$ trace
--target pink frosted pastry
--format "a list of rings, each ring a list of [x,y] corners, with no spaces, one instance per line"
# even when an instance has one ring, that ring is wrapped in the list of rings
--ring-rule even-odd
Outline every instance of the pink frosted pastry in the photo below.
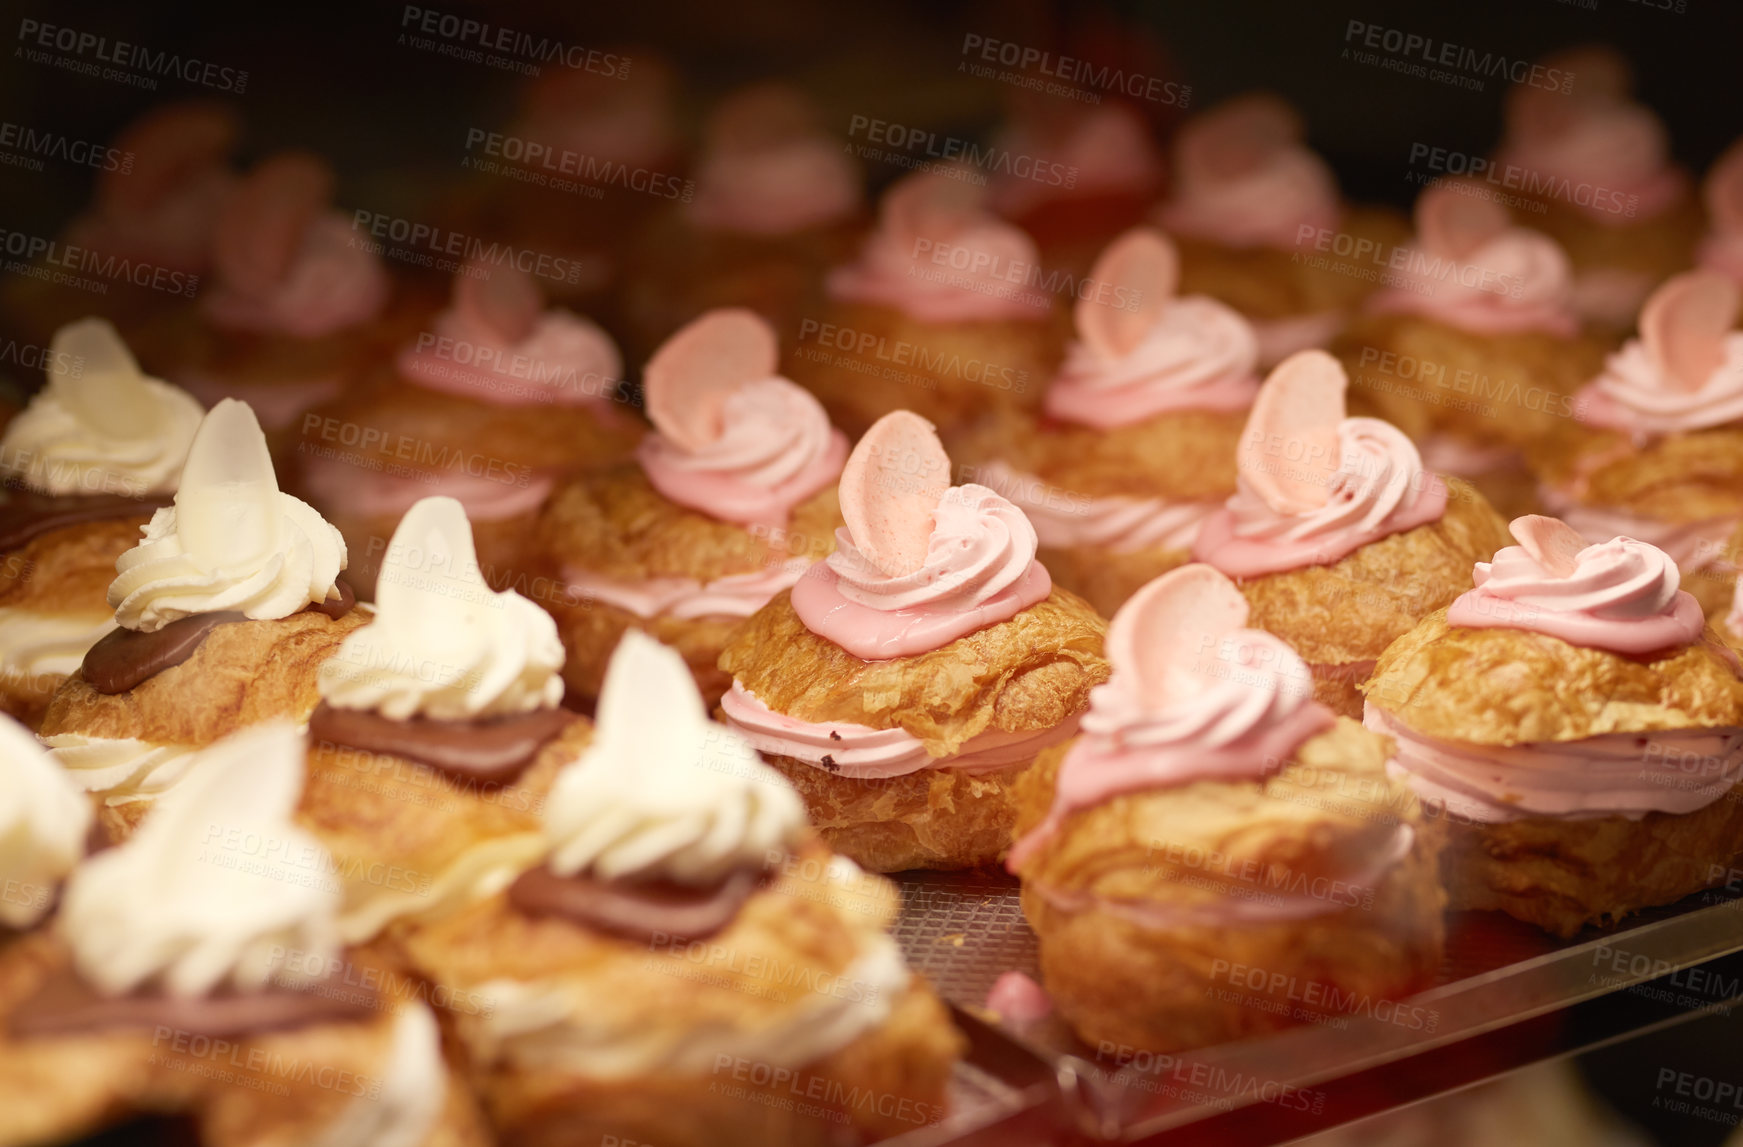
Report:
[[[1515,223],[1479,182],[1453,179],[1424,190],[1416,205],[1416,233],[1397,253],[1386,287],[1368,299],[1367,312],[1335,346],[1355,385],[1354,404],[1396,424],[1413,438],[1432,467],[1470,480],[1499,506],[1509,509],[1534,505],[1534,488],[1524,454],[1569,417],[1572,391],[1597,369],[1603,344],[1580,333],[1571,263],[1559,245],[1546,234]]]
[[[1376,418],[1345,417],[1346,376],[1337,361],[1321,351],[1303,351],[1278,366],[1266,380],[1247,422],[1237,453],[1237,491],[1223,507],[1205,519],[1191,548],[1191,557],[1236,580],[1250,604],[1254,626],[1281,636],[1305,659],[1313,673],[1315,696],[1339,714],[1360,715],[1359,687],[1388,643],[1461,592],[1471,563],[1485,559],[1506,541],[1504,522],[1471,485],[1429,471],[1414,445],[1399,429]]]
[[[1521,221],[1554,237],[1568,252],[1574,271],[1574,304],[1584,319],[1613,329],[1626,329],[1653,287],[1669,275],[1688,266],[1700,226],[1700,210],[1690,192],[1690,177],[1671,159],[1668,133],[1656,113],[1631,99],[1632,78],[1627,60],[1608,46],[1586,46],[1557,53],[1543,62],[1546,67],[1573,74],[1570,91],[1516,84],[1506,104],[1506,132],[1496,156],[1498,189],[1529,204],[1530,209],[1517,211]]]
[[[1164,182],[1164,160],[1144,117],[1126,103],[1109,103],[1088,107],[1048,97],[1019,101],[1010,123],[992,142],[1003,154],[1024,159],[994,173],[989,189],[990,205],[1035,238],[1044,261],[1080,274],[1088,269],[1098,252],[1118,234],[1139,223]]]
[[[984,485],[950,486],[950,462],[932,427],[904,410],[882,418],[859,442],[840,476],[840,510],[846,525],[836,535],[835,550],[734,632],[718,662],[732,683],[721,702],[723,717],[789,777],[807,801],[812,819],[835,849],[876,870],[971,867],[996,861],[1008,846],[1014,813],[1011,785],[1042,748],[1072,735],[1090,688],[1103,679],[1102,622],[1082,600],[1055,587],[1036,557],[1036,534],[1019,508]]]
[[[626,402],[621,358],[610,336],[589,320],[560,307],[548,307],[533,277],[514,268],[481,261],[466,264],[454,280],[452,301],[397,348],[391,367],[378,369],[367,385],[301,415],[294,430],[301,489],[345,535],[353,557],[351,577],[358,593],[368,599],[399,517],[426,496],[445,495],[461,501],[473,526],[481,569],[492,587],[512,588],[546,606],[559,589],[550,583],[534,583],[526,567],[537,512],[558,483],[575,473],[608,468],[627,459],[642,429]]]
[[[1697,257],[1701,266],[1723,273],[1743,284],[1743,139],[1731,145],[1714,165],[1703,183],[1703,196],[1708,216],[1708,230],[1697,251]]]
[[[744,309],[710,311],[672,336],[648,362],[643,375],[646,409],[656,431],[642,440],[632,461],[578,476],[557,488],[536,523],[537,566],[560,591],[548,606],[557,617],[568,656],[564,671],[570,694],[586,703],[597,695],[609,656],[625,629],[643,629],[683,652],[711,705],[728,684],[714,666],[729,631],[796,580],[831,547],[840,518],[834,488],[849,446],[815,398],[779,374],[776,335],[768,323]]]
[[[1207,296],[1177,296],[1178,260],[1174,246],[1160,231],[1140,227],[1124,234],[1103,253],[1089,275],[1110,288],[1107,299],[1080,299],[1075,308],[1076,338],[1044,396],[1041,418],[1013,411],[990,420],[955,444],[965,475],[1004,494],[1024,510],[1040,539],[1039,556],[1057,583],[1083,596],[1108,617],[1134,590],[1185,560],[1199,525],[1235,491],[1235,454],[1248,409],[1259,390],[1257,341],[1250,324],[1236,310]]]
[[[863,177],[856,162],[822,126],[822,113],[802,91],[771,81],[745,88],[724,99],[709,117],[694,171],[694,197],[671,205],[649,233],[629,273],[624,304],[638,349],[655,347],[679,327],[710,308],[745,306],[772,322],[788,347],[797,341],[802,318],[816,314],[824,269],[851,256],[853,243],[863,230]]]
[[[1058,287],[1075,281],[1050,275],[1042,266],[1034,242],[1025,232],[989,213],[971,167],[950,164],[914,174],[892,186],[881,204],[878,223],[854,260],[830,271],[825,283],[826,301],[817,318],[800,326],[798,352],[791,360],[792,375],[822,400],[836,422],[853,434],[894,409],[911,409],[948,431],[990,410],[1003,407],[1033,408],[1058,359],[1061,340],[1059,299],[1071,297]]]
[[[1405,785],[1386,776],[1387,742],[1313,700],[1313,679],[1298,655],[1273,634],[1246,627],[1250,605],[1233,583],[1207,566],[1189,564],[1146,585],[1117,612],[1107,632],[1112,677],[1094,691],[1074,742],[1048,750],[1020,786],[1019,834],[1006,865],[1023,880],[1023,908],[1039,938],[1043,980],[1053,1003],[1085,1041],[1167,1051],[1218,1043],[1336,1014],[1330,998],[1394,999],[1426,984],[1439,966],[1443,934],[1436,856],[1439,846]],[[1256,986],[1233,968],[1266,970]],[[1318,986],[1304,1000],[1300,984]]]
[[[1627,341],[1573,397],[1573,418],[1536,452],[1543,501],[1590,541],[1626,534],[1664,549],[1679,565],[1691,590],[1711,612],[1728,603],[1737,568],[1730,540],[1743,518],[1743,333],[1737,329],[1740,287],[1717,271],[1703,270],[1677,275],[1656,290],[1640,314],[1638,336]]]
[[[390,282],[378,258],[356,242],[349,217],[331,206],[334,178],[327,163],[307,153],[287,152],[265,160],[239,182],[216,216],[212,250],[213,273],[194,307],[176,321],[142,333],[138,341],[142,361],[208,404],[230,396],[250,403],[268,432],[289,428],[303,411],[357,382],[389,333],[380,322],[389,306]]]
[[[1305,144],[1302,120],[1281,98],[1257,92],[1226,101],[1186,123],[1175,140],[1171,189],[1155,218],[1182,246],[1182,290],[1209,295],[1235,307],[1252,321],[1259,339],[1261,366],[1271,366],[1297,350],[1327,345],[1342,329],[1352,309],[1373,287],[1366,279],[1318,266],[1317,252],[1341,235],[1377,249],[1397,243],[1404,227],[1387,212],[1344,206],[1331,168]]]
[[[1701,606],[1681,588],[1677,566],[1662,549],[1624,536],[1591,545],[1566,523],[1530,515],[1511,523],[1517,543],[1474,567],[1474,587],[1386,649],[1368,686],[1364,724],[1396,742],[1390,769],[1445,821],[1451,835],[1442,867],[1453,909],[1497,909],[1566,937],[1589,924],[1607,924],[1643,907],[1669,903],[1722,879],[1736,857],[1743,821],[1737,784],[1743,777],[1743,679],[1736,654],[1703,623]]]

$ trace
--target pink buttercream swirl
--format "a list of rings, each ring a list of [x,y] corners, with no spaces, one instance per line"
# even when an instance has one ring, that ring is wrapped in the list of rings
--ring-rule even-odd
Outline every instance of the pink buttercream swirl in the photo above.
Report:
[[[1619,816],[1636,821],[1652,811],[1685,816],[1719,800],[1743,777],[1743,728],[1724,727],[1609,734],[1561,742],[1534,742],[1505,746],[1450,742],[1419,734],[1370,703],[1365,709],[1364,725],[1395,740],[1396,752],[1388,766],[1393,775],[1407,781],[1423,803],[1452,817],[1478,823],[1504,823],[1531,817],[1574,819]]]
[[[1066,493],[1039,478],[995,461],[980,467],[978,476],[1022,509],[1035,530],[1040,545],[1052,548],[1094,547],[1125,553],[1143,549],[1184,550],[1190,547],[1203,520],[1219,508],[1219,502],[1168,502],[1159,498],[1115,497],[1091,498]]]
[[[1271,148],[1260,163],[1230,176],[1182,163],[1173,196],[1158,209],[1157,220],[1171,233],[1237,248],[1268,247],[1293,251],[1303,227],[1334,229],[1340,216],[1336,178],[1323,160],[1300,144]]]
[[[1089,708],[1079,722],[1085,734],[1072,746],[1060,766],[1053,803],[1045,819],[1014,845],[1006,865],[1014,872],[1055,834],[1071,814],[1127,792],[1174,787],[1201,780],[1222,781],[1259,780],[1281,768],[1304,740],[1330,727],[1336,718],[1328,708],[1312,700],[1312,675],[1300,657],[1278,637],[1261,631],[1240,628],[1223,635],[1200,655],[1204,665],[1184,667],[1173,679],[1173,695],[1159,706],[1146,697],[1137,668],[1116,662],[1109,681],[1091,691]]]
[[[790,381],[776,377],[743,384],[725,400],[721,410],[722,430],[718,437],[700,449],[689,452],[659,433],[647,436],[638,448],[637,457],[652,486],[668,499],[721,520],[744,525],[785,526],[794,507],[838,479],[849,450],[845,436],[831,426],[826,412],[816,398]]]
[[[1323,505],[1297,512],[1273,509],[1243,476],[1237,478],[1237,491],[1223,509],[1202,523],[1192,556],[1235,578],[1246,578],[1335,562],[1363,546],[1440,519],[1445,509],[1448,491],[1441,477],[1425,470],[1415,445],[1397,428],[1376,418],[1346,418],[1339,424],[1340,462]],[[1268,464],[1291,465],[1283,460]]]
[[[847,529],[837,530],[837,548],[793,587],[792,605],[805,627],[863,660],[881,660],[925,653],[987,626],[996,624],[1045,599],[1052,589],[1049,573],[1034,559],[1038,542],[1034,527],[1015,505],[988,487],[970,484],[947,489],[938,502],[924,564],[909,574],[889,575],[861,553]]]
[[[1659,215],[1679,202],[1688,191],[1688,177],[1670,163],[1668,140],[1663,124],[1653,112],[1637,104],[1603,101],[1585,106],[1573,112],[1558,130],[1533,132],[1503,149],[1496,162],[1525,169],[1535,175],[1534,184],[1550,181],[1573,185],[1559,196],[1597,224],[1622,227]],[[1616,193],[1612,195],[1582,195],[1575,193],[1582,184]],[[1615,206],[1618,195],[1633,208],[1620,212]]]
[[[1041,270],[1036,245],[1023,231],[990,215],[978,204],[934,190],[938,181],[950,182],[949,175],[927,172],[897,186],[886,196],[877,228],[867,239],[856,262],[832,270],[825,285],[832,299],[893,307],[919,322],[932,323],[1044,319],[1050,308],[1049,296],[1026,285]],[[965,196],[961,189],[945,188],[953,196]]]
[[[550,309],[539,316],[528,335],[517,342],[507,342],[488,324],[459,305],[441,312],[432,331],[422,334],[398,353],[397,366],[401,376],[426,388],[504,407],[548,405],[575,406],[610,403],[622,378],[622,362],[614,342],[599,326],[564,309]]]
[[[569,592],[584,600],[602,602],[644,619],[667,616],[683,619],[714,617],[749,617],[763,607],[775,594],[794,585],[813,564],[809,558],[793,558],[747,573],[729,575],[707,581],[683,577],[652,578],[633,582],[614,579],[572,566],[563,571]]]
[[[875,780],[908,775],[926,768],[938,768],[971,774],[995,771],[1030,762],[1041,749],[1068,739],[1077,733],[1078,720],[1074,717],[1053,728],[1023,733],[988,730],[970,738],[957,753],[942,757],[931,756],[923,742],[902,728],[879,729],[848,722],[812,723],[773,711],[736,680],[720,702],[726,724],[742,732],[760,753],[799,760],[848,779]]]
[[[1521,546],[1504,547],[1491,562],[1477,562],[1472,575],[1476,587],[1457,598],[1448,608],[1447,624],[1469,628],[1510,628],[1545,634],[1572,644],[1636,656],[1686,645],[1698,640],[1704,627],[1703,611],[1693,596],[1681,590],[1677,565],[1663,550],[1632,538],[1620,537],[1578,551],[1574,572],[1559,577]]]
[[[1064,172],[1057,180],[1006,174],[994,182],[990,196],[999,212],[1016,216],[1050,202],[1106,195],[1152,196],[1163,179],[1163,161],[1142,118],[1125,104],[1105,104],[1072,119],[1062,132],[1048,132],[1044,126],[1019,123],[1000,135],[997,144],[1006,154],[1036,157],[1036,170]]]
[[[806,136],[756,148],[715,148],[705,155],[697,173],[695,198],[688,206],[690,220],[699,228],[762,236],[780,236],[828,226],[856,214],[862,202],[859,174],[839,146],[822,137]]]
[[[373,321],[386,304],[389,291],[388,277],[377,257],[355,243],[349,219],[340,212],[329,212],[316,218],[307,228],[289,270],[267,295],[245,295],[221,280],[205,307],[215,323],[233,328],[310,339],[318,338]]]
[[[1672,379],[1661,360],[1639,338],[1631,339],[1618,351],[1609,355],[1603,373],[1575,394],[1574,416],[1587,424],[1632,434],[1637,438],[1716,427],[1743,419],[1743,330],[1725,336],[1722,363],[1697,390],[1685,391]]]
[[[1574,309],[1574,278],[1572,266],[1561,246],[1548,236],[1528,228],[1510,227],[1464,256],[1432,249],[1418,237],[1395,274],[1402,281],[1371,296],[1367,307],[1377,313],[1413,313],[1477,334],[1500,334],[1539,331],[1566,338],[1576,334],[1580,325]]]
[[[1171,301],[1135,348],[1123,357],[1109,358],[1082,339],[1071,343],[1060,373],[1045,393],[1044,410],[1053,417],[1105,430],[1136,423],[1165,413],[1187,410],[1239,411],[1251,406],[1260,386],[1256,371],[1259,348],[1251,325],[1229,306],[1205,297],[1193,296]]]

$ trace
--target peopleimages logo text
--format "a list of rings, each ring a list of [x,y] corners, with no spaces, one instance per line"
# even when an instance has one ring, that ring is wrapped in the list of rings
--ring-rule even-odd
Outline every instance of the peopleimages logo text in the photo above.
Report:
[[[1460,71],[1474,76],[1500,78],[1531,87],[1568,93],[1572,91],[1574,75],[1571,71],[1429,37],[1352,18],[1347,22],[1344,42],[1421,64]]]
[[[629,57],[503,26],[430,8],[406,4],[402,9],[401,28],[444,40],[457,45],[517,57],[540,64],[558,64],[566,68],[618,79],[627,78],[631,62]]]
[[[247,71],[144,46],[73,28],[25,18],[20,21],[17,39],[24,44],[40,49],[59,52],[152,77],[173,76],[189,83],[239,95],[245,92],[249,75]]]

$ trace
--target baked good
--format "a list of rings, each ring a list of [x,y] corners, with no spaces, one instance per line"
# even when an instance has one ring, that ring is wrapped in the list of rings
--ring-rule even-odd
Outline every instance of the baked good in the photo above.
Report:
[[[848,445],[815,398],[777,373],[778,340],[768,323],[745,309],[711,311],[674,335],[648,363],[643,376],[647,410],[657,430],[642,441],[634,462],[577,477],[557,489],[540,515],[536,538],[543,575],[561,589],[545,606],[556,616],[567,656],[563,674],[572,698],[585,705],[597,696],[611,651],[627,628],[640,628],[682,651],[711,705],[728,683],[714,667],[729,633],[830,549],[839,519],[834,488]]]
[[[1192,547],[1192,557],[1235,579],[1252,607],[1252,626],[1279,635],[1304,658],[1314,675],[1314,697],[1340,715],[1358,716],[1362,710],[1358,687],[1389,643],[1462,592],[1469,564],[1486,558],[1507,542],[1504,522],[1472,486],[1427,470],[1412,443],[1398,428],[1374,418],[1344,418],[1345,375],[1337,361],[1323,351],[1303,351],[1278,366],[1268,377],[1252,410],[1237,455],[1238,489],[1221,510],[1203,521]]]
[[[616,651],[600,702],[597,734],[585,752],[559,771],[542,812],[549,855],[500,896],[408,933],[405,948],[422,972],[449,991],[472,994],[486,1005],[453,1018],[476,1080],[502,1139],[532,1147],[591,1142],[605,1135],[668,1145],[828,1144],[883,1138],[937,1121],[946,1113],[946,1082],[964,1044],[931,991],[908,971],[887,929],[896,908],[892,887],[818,845],[805,824],[801,801],[744,739],[710,722],[682,658],[643,634],[630,630]]]
[[[1586,926],[1610,924],[1643,907],[1669,903],[1722,880],[1743,846],[1743,679],[1736,654],[1704,623],[1700,606],[1680,585],[1676,564],[1657,547],[1625,537],[1590,545],[1565,522],[1529,515],[1511,524],[1517,542],[1474,568],[1475,587],[1388,647],[1366,687],[1365,725],[1396,739],[1392,768],[1448,826],[1443,872],[1452,909],[1496,909],[1566,938]]]
[[[204,412],[191,395],[143,374],[111,323],[89,317],[58,330],[47,354],[47,385],[6,426],[0,441],[0,471],[5,477],[0,506],[0,709],[35,728],[56,688],[78,667],[90,646],[116,627],[106,594],[116,559],[135,543],[151,515],[174,492],[189,445]]]
[[[240,180],[217,213],[212,243],[213,276],[195,304],[135,332],[135,346],[147,366],[210,405],[228,396],[249,402],[266,428],[276,431],[294,424],[297,415],[358,381],[369,362],[392,345],[394,333],[384,321],[390,301],[390,280],[379,258],[353,229],[349,215],[331,206],[335,178],[327,162],[305,152],[285,152],[264,160]]]
[[[1305,144],[1302,119],[1283,99],[1260,91],[1232,98],[1194,117],[1183,126],[1175,139],[1170,190],[1154,217],[1179,243],[1182,257],[1181,288],[1184,293],[1209,295],[1234,307],[1250,320],[1258,337],[1261,367],[1270,367],[1298,350],[1326,346],[1344,327],[1356,305],[1375,288],[1368,277],[1352,274],[1324,252],[1340,249],[1386,250],[1398,244],[1407,228],[1390,212],[1344,205],[1331,168]]]
[[[1707,218],[1707,229],[1697,249],[1697,262],[1702,266],[1725,274],[1743,284],[1743,139],[1731,145],[1714,164],[1703,181],[1702,189]]]
[[[820,397],[836,425],[855,436],[892,410],[911,409],[947,431],[1004,405],[1033,408],[1058,361],[1064,334],[1054,299],[1055,289],[1080,287],[1072,277],[1043,270],[1033,241],[1019,229],[989,214],[976,172],[962,164],[938,165],[901,179],[884,194],[876,226],[853,261],[832,270],[825,280],[826,302],[811,325],[801,325],[799,352],[789,361],[792,377]]]
[[[1743,518],[1743,333],[1737,329],[1740,287],[1716,271],[1700,270],[1672,277],[1655,291],[1640,315],[1638,336],[1625,343],[1573,397],[1573,416],[1533,451],[1542,502],[1593,543],[1622,534],[1647,542],[1669,553],[1684,574],[1684,585],[1711,614],[1729,603],[1736,574],[1735,550],[1728,543]]]
[[[39,924],[54,909],[62,883],[92,845],[93,814],[88,798],[78,790],[24,725],[0,715],[0,780],[8,797],[0,810],[0,837],[10,844],[0,856],[0,953],[4,952],[9,942]]]
[[[1257,342],[1250,324],[1229,306],[1204,296],[1175,297],[1179,262],[1171,241],[1153,228],[1135,228],[1103,252],[1089,276],[1109,289],[1076,303],[1077,334],[1060,372],[1047,387],[1039,417],[1016,411],[1000,412],[951,444],[964,477],[1005,494],[1027,514],[1040,542],[1038,555],[1056,584],[1086,599],[1108,617],[1138,587],[1185,561],[1198,525],[1235,490],[1235,451],[1248,408],[1258,391]]]
[[[362,599],[371,599],[380,562],[397,521],[420,498],[441,494],[461,501],[473,523],[483,572],[490,585],[531,593],[528,545],[539,508],[560,480],[580,471],[608,468],[627,459],[643,428],[628,406],[620,354],[609,335],[593,322],[560,307],[546,307],[535,277],[513,266],[482,259],[467,263],[454,278],[452,303],[399,347],[391,365],[378,366],[361,385],[301,415],[294,434],[298,488],[345,535],[352,558],[351,581]]]
[[[818,313],[824,271],[850,257],[866,225],[862,174],[856,162],[822,126],[822,112],[804,91],[773,81],[751,85],[729,94],[708,116],[693,173],[694,195],[668,206],[648,228],[638,254],[627,270],[622,304],[635,358],[644,358],[682,326],[710,309],[737,306],[752,310],[773,324],[785,348],[798,344],[802,320]]]
[[[1042,748],[1072,736],[1091,689],[1107,675],[1101,652],[1103,621],[1083,600],[1054,586],[1036,557],[1036,534],[1020,510],[993,490],[977,485],[950,486],[950,462],[930,425],[912,412],[896,412],[879,421],[857,445],[841,477],[840,505],[847,526],[837,534],[836,550],[747,621],[728,641],[718,664],[731,681],[720,712],[796,786],[823,838],[834,850],[875,871],[964,868],[996,862],[1008,848],[1015,812],[1013,784]]]
[[[586,720],[561,708],[563,650],[550,616],[514,591],[492,592],[480,571],[464,509],[453,499],[433,496],[414,505],[398,526],[386,556],[375,609],[368,624],[351,632],[317,673],[321,703],[310,717],[308,775],[297,817],[334,856],[345,894],[337,922],[346,943],[365,943],[396,920],[433,918],[500,890],[543,855],[537,812],[543,794],[522,782],[574,757],[590,733]]]
[[[1233,584],[1207,566],[1189,564],[1145,586],[1117,613],[1108,630],[1109,682],[1096,690],[1076,741],[1049,749],[1019,784],[1019,836],[1006,865],[1022,878],[1022,906],[1039,939],[1042,978],[1053,1005],[1087,1043],[1168,1052],[1235,1040],[1302,1023],[1335,1023],[1346,1008],[1376,1009],[1427,985],[1439,968],[1444,931],[1436,856],[1440,845],[1406,786],[1387,777],[1388,742],[1315,702],[1308,667],[1277,636],[1244,627],[1250,606]]]
[[[351,630],[367,621],[340,578],[345,562],[344,539],[309,506],[279,491],[263,433],[246,403],[226,399],[205,416],[194,436],[173,504],[155,512],[136,545],[121,554],[107,595],[118,627],[89,649],[79,669],[53,694],[39,732],[78,786],[100,799],[105,826],[116,837],[130,832],[156,797],[184,779],[198,750],[245,726],[276,719],[302,723],[317,705],[316,670]]]
[[[1570,415],[1573,393],[1602,363],[1603,343],[1582,334],[1573,303],[1571,267],[1564,252],[1545,234],[1517,224],[1476,180],[1443,180],[1421,192],[1416,205],[1417,234],[1400,252],[1387,286],[1367,301],[1367,312],[1334,347],[1355,385],[1352,403],[1397,425],[1416,441],[1429,468],[1470,480],[1499,507],[1518,514],[1535,507],[1535,486],[1524,455]]]
[[[1586,321],[1619,331],[1629,328],[1649,292],[1670,275],[1688,267],[1701,227],[1701,212],[1687,172],[1674,162],[1665,125],[1652,110],[1632,99],[1632,69],[1620,51],[1606,45],[1583,45],[1556,53],[1540,62],[1545,74],[1559,79],[1554,85],[1517,84],[1505,100],[1506,132],[1495,157],[1492,180],[1514,190],[1518,219],[1554,238],[1568,254],[1573,274],[1573,306]]]
[[[338,895],[322,875],[332,859],[289,819],[301,780],[302,738],[286,723],[247,730],[204,751],[200,766],[131,841],[90,857],[69,878],[57,917],[0,951],[0,1102],[7,1114],[0,1136],[8,1145],[75,1140],[131,1117],[182,1117],[202,1144],[233,1147],[273,1142],[331,1144],[335,1147],[486,1147],[488,1135],[465,1084],[444,1061],[438,1024],[403,968],[368,950],[343,951],[335,941],[332,914]]]

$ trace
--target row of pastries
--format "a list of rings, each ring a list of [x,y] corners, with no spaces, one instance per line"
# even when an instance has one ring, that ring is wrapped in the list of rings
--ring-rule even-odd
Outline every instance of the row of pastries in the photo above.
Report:
[[[184,1116],[207,1143],[838,1143],[941,1120],[964,1040],[890,937],[898,896],[881,873],[1004,865],[1039,940],[1041,983],[1002,979],[988,1006],[1011,1022],[1054,1010],[1091,1046],[1171,1051],[1257,1034],[1427,987],[1442,964],[1446,910],[1498,909],[1562,937],[1724,883],[1742,847],[1743,689],[1732,600],[1743,479],[1730,470],[1743,356],[1734,255],[1741,151],[1708,174],[1705,216],[1619,68],[1553,106],[1520,96],[1502,154],[1626,189],[1635,214],[1507,210],[1480,181],[1441,180],[1419,195],[1411,222],[1345,203],[1286,105],[1254,96],[1206,112],[1180,131],[1166,184],[1127,112],[1023,129],[1107,177],[1075,200],[978,185],[950,167],[898,180],[869,223],[815,117],[788,91],[759,88],[714,116],[691,213],[652,220],[602,322],[571,309],[575,286],[473,252],[442,292],[396,277],[341,210],[325,163],[293,152],[231,172],[236,121],[211,107],[170,107],[135,130],[148,181],[106,183],[79,226],[89,242],[169,242],[213,279],[198,301],[66,322],[53,336],[45,385],[0,437],[0,682],[9,894],[0,905],[0,1142],[58,1141],[131,1116]],[[455,206],[472,222],[503,216],[581,262],[622,240],[503,192]],[[1400,252],[1384,278],[1304,257],[1323,235]],[[604,111],[657,136],[641,80]],[[528,109],[560,123],[574,95],[540,90]],[[1581,172],[1629,139],[1628,170]],[[734,231],[734,243],[692,245],[682,229]]]

